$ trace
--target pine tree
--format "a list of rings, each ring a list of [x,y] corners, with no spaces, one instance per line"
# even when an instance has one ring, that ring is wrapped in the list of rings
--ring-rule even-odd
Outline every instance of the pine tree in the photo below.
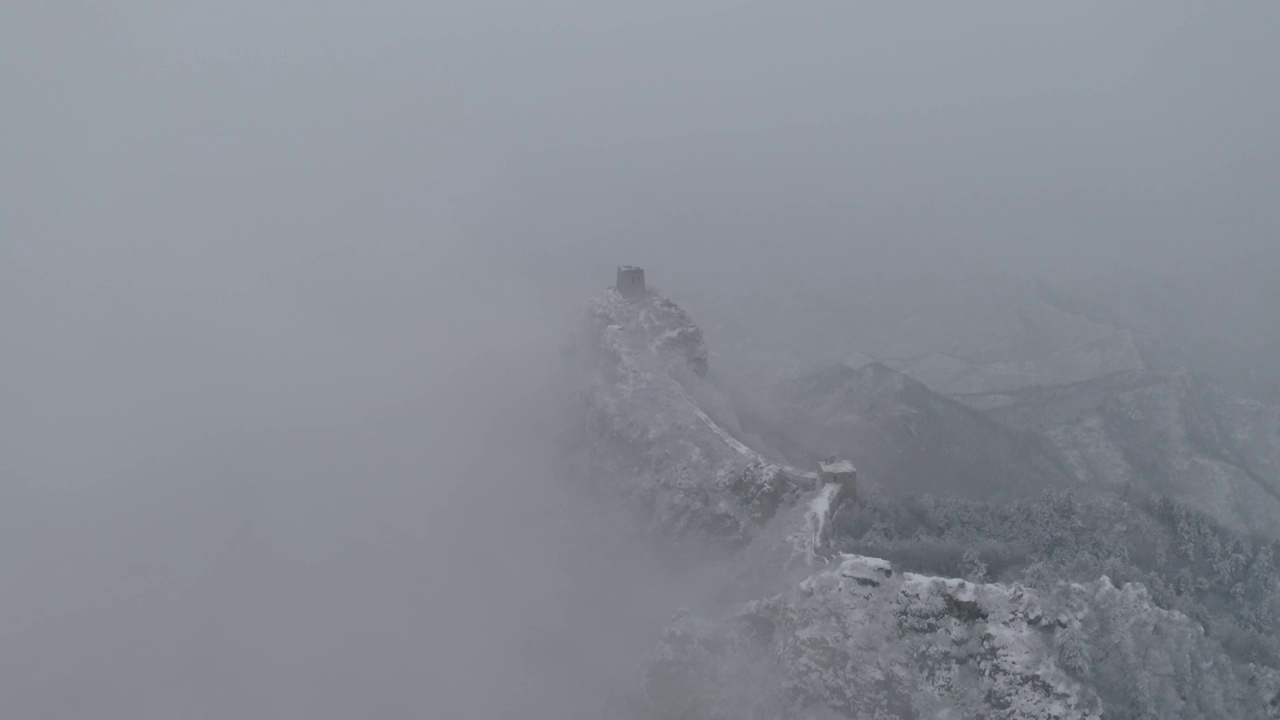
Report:
[[[1060,665],[1069,672],[1079,677],[1086,677],[1089,672],[1089,664],[1088,649],[1079,622],[1073,622],[1057,633],[1054,639],[1055,649]]]
[[[973,582],[983,582],[986,580],[988,567],[986,563],[982,561],[975,549],[969,548],[961,558],[960,569],[962,577]]]

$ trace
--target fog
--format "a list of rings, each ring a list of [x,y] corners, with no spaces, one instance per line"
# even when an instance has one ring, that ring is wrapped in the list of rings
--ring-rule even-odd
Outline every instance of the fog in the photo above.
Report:
[[[987,273],[1052,277],[1273,272],[1280,267],[1280,101],[1276,96],[1276,3],[1074,3],[1062,6],[977,2],[924,8],[840,3],[660,2],[627,6],[558,2],[7,3],[0,11],[0,327],[3,631],[0,707],[6,717],[597,717],[607,695],[626,685],[664,618],[703,590],[614,536],[611,522],[556,481],[553,367],[583,301],[609,284],[617,263],[640,263],[673,296],[705,297],[769,283]]]

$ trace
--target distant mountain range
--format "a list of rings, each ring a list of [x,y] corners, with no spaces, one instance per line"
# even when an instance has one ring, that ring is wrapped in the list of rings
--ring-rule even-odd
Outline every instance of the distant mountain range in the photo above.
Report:
[[[1034,429],[1051,443],[1080,482],[1108,487],[1118,492],[1163,493],[1202,510],[1230,528],[1280,538],[1280,408],[1235,396],[1202,375],[1182,371],[1167,373],[1118,373],[1071,385],[1049,388],[1028,388],[1008,393],[977,394],[960,398],[1010,427]]]
[[[977,498],[1024,495],[1048,487],[1069,487],[1073,480],[1055,460],[1040,437],[1005,426],[965,404],[934,391],[918,381],[877,362],[857,368],[838,366],[780,384],[771,395],[780,418],[780,433],[817,448],[856,459],[861,474],[891,495],[930,493]]]
[[[875,359],[905,372],[943,393],[970,393],[1072,383],[1118,371],[1187,369],[1205,373],[1236,394],[1265,402],[1280,402],[1280,322],[1280,287],[1262,269],[1241,268],[1229,278],[1207,271],[1172,278],[1112,276],[1054,281],[1026,281],[1004,277],[970,278],[911,275],[850,278],[840,285],[790,286],[755,283],[718,294],[698,294],[688,306],[701,320],[722,374],[745,386],[758,388],[838,364],[857,366]]]

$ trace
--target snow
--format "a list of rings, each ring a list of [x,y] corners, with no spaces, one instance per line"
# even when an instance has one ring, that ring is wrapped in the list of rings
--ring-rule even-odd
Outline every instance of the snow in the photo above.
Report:
[[[589,426],[600,429],[593,473],[656,510],[655,528],[670,539],[710,535],[739,543],[724,596],[732,604],[727,617],[707,620],[686,612],[675,620],[646,671],[644,692],[654,704],[705,708],[703,718],[781,717],[768,708],[802,704],[826,716],[855,717],[993,717],[1097,719],[1108,707],[1108,679],[1142,675],[1153,717],[1189,717],[1178,684],[1225,688],[1234,671],[1199,625],[1177,612],[1161,609],[1138,584],[1116,589],[1106,576],[1093,583],[1063,584],[1043,595],[1023,587],[898,572],[886,560],[841,554],[830,560],[831,515],[841,488],[835,482],[803,493],[778,491],[783,479],[816,481],[818,475],[774,464],[731,433],[735,421],[707,373],[703,335],[682,310],[657,296],[627,304],[611,294],[598,304],[587,339],[596,343],[575,356],[600,361],[582,371]],[[1137,474],[1124,453],[1144,421],[1154,427],[1146,434],[1180,448],[1167,468],[1171,480],[1213,489],[1214,496],[1233,497],[1220,485],[1245,483],[1198,455],[1182,409],[1187,387],[1138,389],[1087,413],[1052,437],[1076,473],[1127,479]],[[1056,346],[1057,356],[984,363],[987,372],[1012,378],[1023,369],[1062,379],[1127,366],[1132,337],[1116,335]],[[1273,413],[1245,428],[1246,408],[1239,423],[1223,431],[1237,442],[1263,444],[1280,421]],[[1086,666],[1062,657],[1059,639],[1077,636],[1086,649]],[[1255,694],[1265,702],[1280,692],[1280,673],[1262,676]],[[853,463],[833,458],[819,466],[823,474],[853,473]],[[1260,717],[1253,712],[1218,712],[1205,717]],[[1280,458],[1273,443],[1256,451]]]
[[[654,529],[673,542],[701,543],[702,535],[713,536],[716,543],[745,544],[785,505],[794,502],[794,489],[816,489],[818,474],[783,465],[754,450],[703,409],[729,405],[713,381],[705,378],[707,354],[702,332],[681,308],[655,294],[641,301],[627,301],[611,290],[589,305],[583,329],[575,335],[576,347],[563,378],[582,401],[583,422],[593,435],[580,457],[581,471],[617,489],[619,499],[629,498],[653,509]]]
[[[707,415],[688,394],[680,383],[672,378],[668,378],[696,417],[718,438],[726,445],[751,463],[755,463],[763,466],[768,470],[775,468],[779,469],[789,477],[797,477],[817,481],[817,474],[773,463],[735,438]],[[851,471],[853,466],[845,461]]]
[[[684,633],[681,646],[667,645],[660,662],[682,667],[683,672],[697,671],[685,663],[712,662],[725,673],[739,666],[733,659],[692,656],[687,650],[709,646],[703,640],[727,641],[717,646],[739,648],[732,638],[745,619],[751,627],[768,627],[769,655],[780,659],[775,683],[744,691],[762,693],[779,692],[851,717],[945,717],[949,711],[960,717],[1098,718],[1097,696],[1055,665],[1052,642],[1045,643],[1043,633],[1052,629],[1031,624],[1029,608],[1040,602],[1036,596],[997,584],[975,584],[920,575],[895,573],[892,564],[879,558],[842,554],[837,567],[814,573],[780,596],[744,604],[736,617],[718,624],[690,616],[676,622]],[[718,685],[737,702],[744,690],[729,679]],[[887,688],[911,688],[910,709],[901,705],[903,698]],[[822,502],[815,497],[808,502],[816,513]]]
[[[831,515],[832,506],[840,489],[839,485],[832,483],[822,487],[808,502],[802,527],[788,537],[792,545],[792,559],[799,558],[806,565],[811,565],[819,559],[818,552],[824,541],[824,533]]]
[[[823,472],[835,474],[838,473],[851,473],[855,471],[854,465],[849,460],[837,460],[835,461],[825,461],[820,463],[820,468]]]

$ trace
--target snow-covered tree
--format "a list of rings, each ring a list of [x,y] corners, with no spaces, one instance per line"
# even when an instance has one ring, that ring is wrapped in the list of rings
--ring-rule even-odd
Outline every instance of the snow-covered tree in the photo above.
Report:
[[[1088,645],[1078,622],[1073,622],[1065,628],[1059,631],[1054,638],[1056,651],[1059,662],[1064,669],[1080,677],[1087,677],[1089,670]]]
[[[988,566],[981,558],[975,549],[969,548],[964,554],[961,559],[960,570],[962,577],[973,582],[984,582],[987,578]]]

